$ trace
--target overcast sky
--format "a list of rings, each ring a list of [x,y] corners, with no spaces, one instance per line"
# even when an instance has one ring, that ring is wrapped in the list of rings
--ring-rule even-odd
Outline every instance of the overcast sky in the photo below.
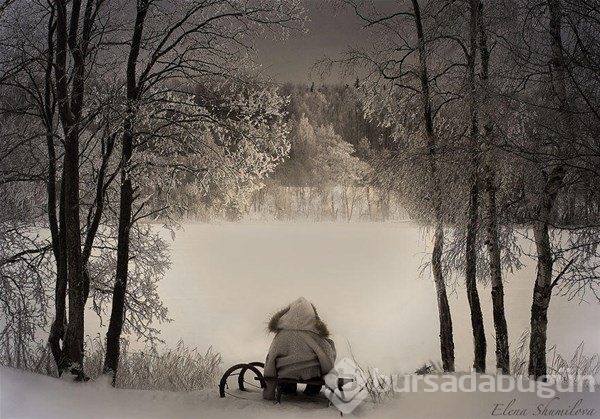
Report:
[[[362,45],[366,43],[365,33],[361,29],[361,22],[349,8],[334,9],[328,0],[305,0],[308,20],[307,25],[308,33],[302,33],[294,32],[286,41],[260,40],[256,42],[258,57],[263,66],[262,71],[271,76],[278,82],[309,82],[314,81],[318,84],[322,81],[319,74],[310,75],[313,62],[326,56],[335,58],[350,46]],[[332,74],[326,81],[331,82],[341,81],[341,77],[338,71]],[[382,3],[390,3],[392,0],[378,0]],[[351,82],[353,77],[349,77],[347,82]]]

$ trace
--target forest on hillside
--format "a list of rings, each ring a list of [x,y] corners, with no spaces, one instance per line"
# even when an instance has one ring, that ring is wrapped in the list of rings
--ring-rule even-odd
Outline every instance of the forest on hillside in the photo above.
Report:
[[[204,220],[218,219],[233,220],[248,218],[257,218],[265,220],[358,221],[379,221],[408,219],[409,215],[401,204],[399,195],[395,189],[381,187],[373,173],[373,157],[389,148],[391,139],[390,130],[382,126],[380,121],[365,115],[358,78],[354,85],[316,85],[284,84],[276,90],[283,99],[283,122],[287,131],[288,153],[260,183],[250,186],[241,193],[224,195],[220,188],[199,189],[195,178],[185,179],[177,189],[181,194],[173,199],[195,204],[180,206],[186,210],[179,217]]]

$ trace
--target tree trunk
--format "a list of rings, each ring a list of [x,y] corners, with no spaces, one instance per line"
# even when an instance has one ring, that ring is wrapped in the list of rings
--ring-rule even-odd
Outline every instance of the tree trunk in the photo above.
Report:
[[[492,289],[493,318],[495,331],[495,338],[496,370],[501,373],[510,374],[510,356],[508,338],[508,331],[504,307],[504,293],[501,262],[501,253],[499,239],[497,202],[496,193],[496,175],[493,167],[494,157],[492,139],[492,126],[488,118],[484,124],[483,142],[484,146],[484,161],[483,170],[485,195],[487,202],[485,220],[486,240]],[[481,78],[484,102],[489,107],[489,69],[490,55],[487,44],[487,33],[484,24],[484,8],[483,1],[479,0],[479,14],[478,18],[479,34],[479,43],[481,62]]]
[[[334,190],[332,187],[331,192],[330,198],[331,214],[331,220],[334,221],[336,220],[336,216],[334,198]]]
[[[549,306],[552,292],[551,283],[553,262],[551,253],[550,244],[547,227],[544,223],[538,223],[534,228],[535,241],[538,253],[537,273],[536,280],[534,287],[533,300],[531,310],[530,353],[528,369],[529,375],[537,379],[545,376],[547,372],[546,355],[547,327],[547,313]]]
[[[551,298],[553,284],[552,281],[554,261],[549,236],[549,220],[559,190],[563,185],[563,181],[565,174],[562,166],[557,166],[547,180],[544,189],[541,193],[541,201],[538,216],[533,228],[537,254],[538,256],[536,280],[534,286],[533,298],[531,311],[530,352],[528,371],[530,375],[537,379],[547,374],[546,357],[547,313]]]
[[[470,94],[470,116],[471,120],[470,141],[470,161],[471,173],[470,178],[471,186],[469,196],[468,217],[465,252],[466,268],[466,286],[469,305],[474,345],[474,368],[476,372],[484,373],[486,368],[486,357],[487,347],[481,306],[477,288],[477,243],[479,204],[479,127],[478,100],[477,95],[478,91],[475,78],[476,54],[478,47],[477,36],[479,4],[477,0],[470,0],[470,51],[468,57],[468,78]]]
[[[371,201],[370,190],[370,186],[366,186],[366,197],[368,212],[369,217],[369,221],[373,221],[372,205]]]
[[[390,214],[390,207],[389,190],[386,188],[381,191],[380,196],[380,204],[381,220],[386,222],[389,218]]]
[[[85,9],[83,35],[80,40],[78,32],[81,6],[81,0],[74,0],[71,5],[70,23],[67,17],[67,5],[65,0],[56,0],[56,58],[55,62],[56,92],[58,107],[65,138],[63,173],[65,240],[66,267],[69,299],[69,316],[63,349],[64,364],[79,380],[84,379],[83,365],[84,313],[85,308],[84,293],[84,281],[81,260],[81,239],[79,205],[79,123],[82,111],[85,82],[85,58],[92,25],[92,2],[87,2]],[[68,50],[72,51],[73,75],[69,75],[66,69]],[[73,85],[69,95],[69,83]]]
[[[47,191],[47,202],[48,220],[51,237],[52,248],[56,266],[55,301],[55,316],[51,326],[48,341],[59,375],[64,371],[64,366],[61,342],[64,338],[66,326],[66,297],[67,281],[65,240],[64,195],[64,172],[62,176],[63,181],[60,188],[59,214],[57,218],[57,193],[56,189],[57,177],[57,158],[54,143],[54,121],[55,109],[52,97],[52,74],[54,55],[55,8],[51,6],[50,16],[48,21],[47,40],[48,47],[45,74],[44,103],[44,115],[43,120],[46,130],[46,142],[48,154]]]
[[[356,204],[357,196],[357,191],[355,186],[351,187],[351,189],[352,194],[351,197],[349,212],[349,221],[351,221],[354,213],[354,209]]]
[[[78,126],[74,125],[68,132],[65,143],[64,164],[65,205],[66,241],[66,252],[69,307],[68,306],[69,319],[65,337],[64,350],[71,371],[79,379],[83,379],[83,354],[85,301],[84,296],[84,281],[82,273],[81,256],[81,242],[79,208],[79,149]]]
[[[531,312],[530,351],[528,370],[530,375],[538,380],[547,374],[546,355],[547,325],[547,314],[553,289],[552,274],[554,260],[550,243],[549,230],[550,220],[558,192],[564,186],[565,168],[560,164],[555,166],[546,178],[545,184],[540,196],[539,210],[533,227],[538,259],[536,280],[534,288]],[[566,92],[566,82],[567,73],[563,50],[561,34],[561,7],[560,0],[548,0],[548,7],[550,18],[549,28],[552,47],[551,73],[554,92],[559,109],[561,121],[569,134],[573,132],[568,98]],[[564,145],[559,147],[559,153],[564,152]],[[560,137],[559,144],[564,144],[565,140]]]
[[[123,165],[121,172],[120,206],[118,236],[116,276],[113,292],[111,314],[106,338],[107,344],[104,365],[104,373],[112,375],[113,386],[115,385],[120,353],[120,339],[124,321],[128,271],[130,231],[132,216],[133,190],[130,177],[128,173],[128,164],[132,155],[132,124],[128,121],[123,138]]]
[[[442,267],[442,258],[444,239],[443,227],[438,225],[435,232],[433,249],[432,254],[432,272],[436,289],[440,329],[440,344],[443,369],[446,372],[455,372],[454,359],[455,361],[454,353],[453,328],[451,314],[446,289],[446,285],[443,278]]]
[[[62,339],[64,342],[67,322],[66,315],[67,270],[66,257],[66,230],[64,189],[64,180],[65,176],[63,171],[61,186],[61,190],[59,208],[59,217],[58,236],[56,246],[53,241],[53,248],[57,247],[55,254],[57,270],[57,274],[55,288],[55,317],[51,327],[48,341],[60,376],[68,368],[61,344]]]
[[[467,295],[470,308],[470,314],[474,343],[474,362],[473,367],[477,373],[484,373],[486,368],[486,356],[487,346],[484,328],[483,317],[477,287],[476,267],[477,261],[476,234],[477,236],[478,189],[475,183],[471,187],[469,210],[469,220],[467,229],[466,246],[466,281]]]
[[[128,101],[122,141],[122,155],[119,222],[118,234],[116,275],[114,287],[111,314],[107,336],[107,347],[103,369],[105,374],[112,374],[112,384],[115,385],[120,353],[120,341],[125,315],[125,302],[127,287],[129,255],[130,233],[132,222],[132,210],[134,198],[130,169],[130,163],[133,153],[135,103],[139,98],[140,91],[136,77],[136,67],[140,49],[144,24],[150,0],[141,0],[137,7],[136,20],[127,65],[127,97]]]
[[[498,233],[495,178],[493,170],[488,164],[485,185],[487,198],[486,235],[486,242],[488,253],[492,290],[493,319],[494,323],[496,338],[496,370],[505,374],[510,374],[510,357],[508,339],[508,331],[504,307],[504,292],[501,265],[501,258]]]
[[[433,116],[430,97],[428,71],[426,55],[425,41],[418,0],[412,0],[414,15],[414,20],[418,39],[419,67],[419,76],[421,84],[421,97],[423,117],[425,124],[426,141],[429,151],[428,155],[433,206],[436,227],[432,255],[432,272],[436,288],[440,326],[440,343],[442,362],[444,371],[451,372],[455,371],[454,358],[453,330],[442,267],[442,255],[444,238],[443,229],[443,222],[441,206],[441,193],[438,180],[436,139],[433,127]]]

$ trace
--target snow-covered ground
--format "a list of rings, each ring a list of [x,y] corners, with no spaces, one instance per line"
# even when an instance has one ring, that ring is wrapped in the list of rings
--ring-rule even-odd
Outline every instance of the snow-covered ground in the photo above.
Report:
[[[161,327],[166,344],[173,347],[180,338],[203,351],[210,346],[223,355],[224,367],[240,361],[263,360],[271,338],[266,331],[266,322],[270,313],[301,295],[313,301],[332,331],[340,358],[349,355],[349,347],[363,367],[374,367],[385,373],[411,373],[425,362],[439,359],[437,308],[433,283],[427,278],[419,278],[418,273],[429,239],[411,223],[353,224],[224,223],[220,224],[187,224],[172,245],[172,267],[159,289],[174,321]],[[324,398],[321,402],[296,400],[277,405],[262,400],[257,393],[246,395],[250,400],[229,397],[220,399],[215,388],[193,393],[176,393],[114,389],[102,382],[77,384],[0,367],[0,417],[58,417],[163,418],[196,417],[219,418],[340,417]],[[404,417],[479,418],[515,415],[515,409],[527,409],[527,415],[533,415],[549,401],[530,393],[460,393],[424,392],[400,393],[383,404],[363,403],[352,415],[374,418]],[[568,355],[585,339],[587,354],[600,353],[600,337],[595,320],[600,318],[599,304],[571,302],[560,296],[554,296],[549,315],[549,343],[557,345],[559,354]],[[523,270],[507,277],[506,300],[508,323],[513,343],[528,326],[534,268],[531,262]],[[468,371],[472,360],[472,342],[467,301],[463,286],[458,286],[450,296],[453,317],[458,371]],[[600,410],[600,393],[564,393],[550,403],[554,409],[570,409],[582,398],[578,408]],[[490,289],[480,286],[489,344],[488,367],[494,366],[493,333]],[[85,325],[87,334],[105,333],[91,312]],[[504,410],[514,398],[514,405]]]
[[[315,303],[321,316],[328,324],[341,356],[348,355],[349,342],[358,361],[364,366],[376,367],[387,372],[412,372],[426,361],[439,359],[438,319],[434,285],[428,277],[420,278],[418,272],[424,258],[428,239],[413,223],[225,223],[221,224],[188,224],[178,232],[172,246],[172,267],[159,289],[174,321],[161,327],[164,340],[173,347],[179,339],[204,351],[210,344],[223,355],[225,365],[240,361],[263,360],[271,338],[266,332],[266,323],[270,313],[300,296],[304,296]],[[600,319],[600,305],[593,302],[580,304],[555,295],[549,313],[549,343],[557,345],[559,353],[569,357],[583,339],[586,354],[600,353],[600,337],[593,319]],[[515,342],[529,326],[534,264],[524,258],[528,265],[514,275],[507,276],[506,295],[506,310],[511,342]],[[458,370],[469,371],[472,360],[472,339],[468,306],[464,288],[461,284],[450,297],[453,319]],[[493,332],[490,288],[480,287],[489,346],[488,365],[494,367]],[[105,333],[105,328],[99,329],[91,312],[86,333]]]
[[[206,390],[201,392],[179,393],[114,389],[104,382],[74,383],[12,369],[0,367],[0,415],[3,419],[14,418],[235,418],[339,418],[337,410],[324,399],[318,402],[308,401],[284,399],[282,404],[278,405],[260,399],[260,395],[254,392],[247,400],[231,397],[219,398],[215,390]],[[571,413],[559,415],[571,417],[596,417],[600,408],[600,392],[572,393],[559,393],[559,399],[540,399],[533,393],[495,393],[469,392],[455,393],[427,392],[421,390],[416,392],[403,393],[380,404],[364,403],[346,417],[391,418],[483,418],[503,416],[538,417],[551,417],[553,411],[565,411]],[[513,412],[526,410],[525,415]],[[580,409],[576,415],[574,409]],[[513,404],[508,406],[514,398]]]

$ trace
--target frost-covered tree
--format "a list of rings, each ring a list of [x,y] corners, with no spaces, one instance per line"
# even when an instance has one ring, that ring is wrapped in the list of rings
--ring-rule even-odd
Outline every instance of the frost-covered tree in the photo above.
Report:
[[[122,72],[125,88],[125,105],[121,140],[121,161],[116,271],[104,369],[105,373],[112,375],[114,381],[117,373],[126,294],[128,287],[130,251],[130,231],[137,221],[155,212],[147,212],[147,196],[155,192],[143,189],[145,179],[150,177],[156,186],[159,175],[150,174],[154,168],[166,169],[158,172],[174,179],[181,173],[196,175],[200,182],[209,178],[203,175],[208,172],[217,180],[220,170],[239,175],[220,178],[237,183],[248,183],[272,170],[272,165],[287,152],[284,130],[271,130],[271,122],[277,127],[278,111],[272,102],[259,100],[265,93],[254,96],[248,91],[230,101],[196,103],[189,86],[200,85],[209,89],[235,84],[244,85],[244,66],[251,63],[246,59],[251,46],[249,38],[267,30],[275,31],[295,26],[300,20],[301,6],[296,0],[274,3],[264,0],[233,2],[227,0],[166,2],[159,0],[138,0],[130,14],[136,18],[129,25],[127,60]],[[207,164],[206,151],[214,152],[209,156],[219,161],[217,165]],[[170,187],[166,178],[160,185]],[[216,186],[232,187],[216,182]]]
[[[44,332],[49,332],[49,343],[60,373],[67,368],[67,357],[63,354],[67,324],[67,284],[64,246],[66,229],[64,213],[64,146],[57,113],[54,75],[56,10],[51,2],[30,4],[14,3],[3,16],[1,47],[2,53],[0,85],[4,98],[0,115],[4,123],[2,156],[0,160],[0,175],[7,200],[2,207],[3,216],[2,231],[6,236],[3,254],[7,261],[2,270],[5,286],[2,307],[5,312],[16,313],[13,304],[35,301],[37,309],[20,309],[19,329],[29,331],[18,334],[10,324],[0,338],[2,343],[20,341],[22,347],[34,347]],[[81,141],[79,195],[81,248],[84,300],[91,298],[93,306],[101,317],[106,315],[103,303],[112,291],[105,285],[114,267],[114,211],[113,200],[106,202],[118,165],[113,153],[120,115],[116,92],[120,89],[109,79],[102,79],[112,62],[103,60],[104,65],[97,64],[89,66],[84,94],[87,105],[82,113],[82,122],[78,134]],[[156,313],[150,317],[138,316],[129,318],[131,330],[145,337],[155,336],[147,320],[161,321],[166,315],[156,291],[156,283],[162,277],[156,272],[152,275],[137,275],[134,282],[153,284],[142,289],[135,284],[137,311],[143,314]],[[148,271],[158,264],[165,266],[165,245],[150,234],[143,234],[136,240],[137,258],[146,260]],[[22,284],[20,294],[14,294],[11,284]],[[20,281],[15,283],[15,272],[19,272]],[[24,31],[28,33],[28,37],[16,36]],[[100,44],[94,44],[93,49],[100,49]],[[145,253],[156,251],[153,257]],[[21,302],[13,297],[21,295]]]
[[[2,272],[7,299],[1,303],[5,313],[15,313],[15,304],[30,301],[38,305],[37,310],[20,309],[19,330],[32,330],[19,336],[32,337],[48,325],[48,303],[54,300],[55,311],[49,341],[60,371],[70,369],[83,378],[80,360],[82,354],[81,309],[88,300],[101,317],[105,317],[113,295],[114,273],[118,262],[119,222],[119,175],[125,166],[127,174],[136,174],[133,221],[144,220],[168,206],[167,215],[177,215],[174,192],[189,175],[200,192],[194,198],[205,198],[207,191],[222,191],[222,206],[243,206],[248,192],[261,186],[262,180],[287,151],[286,128],[282,120],[284,101],[274,90],[254,82],[242,71],[233,71],[241,66],[248,47],[249,22],[255,14],[254,29],[273,20],[273,26],[291,26],[300,21],[294,1],[274,6],[259,2],[233,5],[228,2],[182,2],[176,5],[153,1],[149,24],[141,46],[144,68],[139,100],[127,100],[124,42],[135,26],[135,6],[128,2],[89,1],[61,4],[59,26],[57,4],[41,2],[28,6],[18,2],[6,3],[0,42],[2,53],[0,82],[4,99],[1,113],[4,129],[0,167],[3,189],[15,191],[18,186],[25,204],[26,197],[47,198],[42,211],[11,211],[11,204],[4,207],[2,228],[9,246],[2,249]],[[168,267],[167,245],[157,232],[141,223],[130,223],[130,243],[126,263],[133,273],[122,299],[121,329],[155,342],[158,334],[153,324],[167,319],[167,312],[158,295],[156,285]],[[77,193],[79,223],[66,223],[65,133],[78,138]],[[142,122],[135,126],[137,152],[129,167],[123,165],[121,144],[132,114]],[[65,246],[79,236],[80,265],[77,285],[69,288]],[[16,271],[40,285],[23,285],[21,302],[13,284]],[[77,310],[74,319],[72,339],[66,342],[67,310]],[[0,338],[4,342],[14,341],[16,323],[10,323]],[[205,53],[199,58],[198,46],[208,43],[212,52],[210,64]],[[87,46],[89,55],[67,59],[62,73],[63,54],[82,54]],[[59,109],[58,83],[64,81],[68,75],[67,97],[62,89]],[[68,25],[66,50],[63,42],[65,19],[82,25]],[[179,67],[164,66],[174,56],[179,56]],[[210,95],[196,93],[198,85],[206,86]],[[179,31],[192,28],[193,35],[180,37]],[[50,235],[31,234],[48,227]],[[74,109],[77,119],[60,119],[60,115],[70,117]],[[215,33],[217,27],[232,32]],[[68,225],[73,237],[66,239]],[[67,131],[58,128],[66,121]],[[30,37],[14,36],[26,32]],[[204,23],[195,27],[201,17]]]
[[[598,272],[596,189],[591,181],[598,173],[593,167],[598,156],[592,132],[597,129],[597,78],[590,71],[597,53],[592,33],[597,31],[597,22],[589,16],[596,3],[559,1],[536,3],[506,0],[501,2],[463,1],[396,2],[390,9],[377,7],[375,2],[343,0],[363,20],[365,28],[387,42],[374,42],[368,50],[353,50],[335,63],[367,69],[367,77],[362,82],[367,113],[383,116],[382,123],[391,127],[395,144],[375,160],[378,181],[399,190],[413,217],[427,224],[451,227],[443,246],[433,246],[441,258],[431,260],[435,278],[436,264],[445,281],[460,271],[465,274],[472,311],[477,369],[484,369],[485,353],[476,336],[484,336],[473,290],[474,278],[491,279],[496,337],[497,367],[508,371],[508,333],[503,315],[502,270],[521,266],[523,251],[516,242],[515,229],[525,226],[537,252],[532,255],[537,264],[531,322],[530,373],[537,378],[545,374],[547,313],[552,294],[559,290],[573,298],[591,292],[596,296]],[[442,359],[446,369],[451,354],[442,347]],[[479,225],[485,226],[485,232],[477,233]]]
[[[560,292],[572,298],[581,298],[591,292],[594,298],[598,300],[598,234],[597,189],[592,179],[597,177],[597,134],[591,133],[598,128],[598,89],[589,88],[598,84],[598,78],[589,73],[598,54],[592,32],[598,33],[598,22],[587,13],[594,9],[594,2],[576,2],[551,0],[536,4],[518,1],[510,3],[512,11],[509,17],[518,21],[519,25],[505,26],[500,47],[512,76],[502,89],[502,94],[509,99],[507,111],[523,123],[509,128],[521,131],[521,136],[509,136],[510,141],[499,146],[514,158],[513,172],[507,177],[509,181],[510,216],[514,221],[528,225],[535,252],[532,256],[537,265],[533,288],[528,372],[537,379],[547,374],[546,353],[548,311],[553,293]]]
[[[365,112],[381,122],[384,127],[392,127],[392,137],[396,140],[387,151],[380,154],[375,167],[379,183],[399,192],[406,197],[405,202],[412,216],[433,225],[434,237],[431,266],[437,296],[440,325],[440,348],[444,371],[454,371],[454,346],[451,315],[447,295],[442,263],[445,224],[454,205],[444,198],[457,195],[444,172],[443,160],[446,143],[452,140],[453,133],[441,129],[440,113],[447,104],[452,102],[446,93],[437,89],[434,82],[453,68],[452,64],[437,65],[431,58],[440,47],[439,42],[432,42],[425,24],[428,13],[422,13],[421,6],[417,0],[396,3],[393,8],[379,7],[376,3],[351,0],[341,0],[342,4],[354,11],[374,41],[368,49],[351,49],[340,58],[322,63],[326,68],[332,65],[341,65],[347,68],[363,68],[367,75],[362,82],[362,89],[365,93]]]
[[[147,215],[159,215],[163,219],[178,219],[200,202],[205,204],[202,210],[235,218],[245,212],[250,196],[262,186],[265,179],[289,153],[288,127],[284,120],[285,99],[278,94],[275,88],[262,86],[258,83],[233,84],[222,86],[205,86],[196,93],[184,93],[168,92],[161,98],[155,96],[146,104],[140,105],[138,138],[143,145],[135,157],[135,176],[139,181],[140,200],[147,208]]]
[[[302,115],[294,125],[291,135],[291,149],[289,158],[277,168],[278,178],[286,184],[301,188],[305,187],[317,189],[329,202],[331,216],[335,219],[334,189],[341,188],[345,215],[347,220],[351,220],[357,195],[354,188],[369,176],[369,166],[367,162],[358,157],[354,146],[337,134],[331,124],[314,127],[307,115]]]

